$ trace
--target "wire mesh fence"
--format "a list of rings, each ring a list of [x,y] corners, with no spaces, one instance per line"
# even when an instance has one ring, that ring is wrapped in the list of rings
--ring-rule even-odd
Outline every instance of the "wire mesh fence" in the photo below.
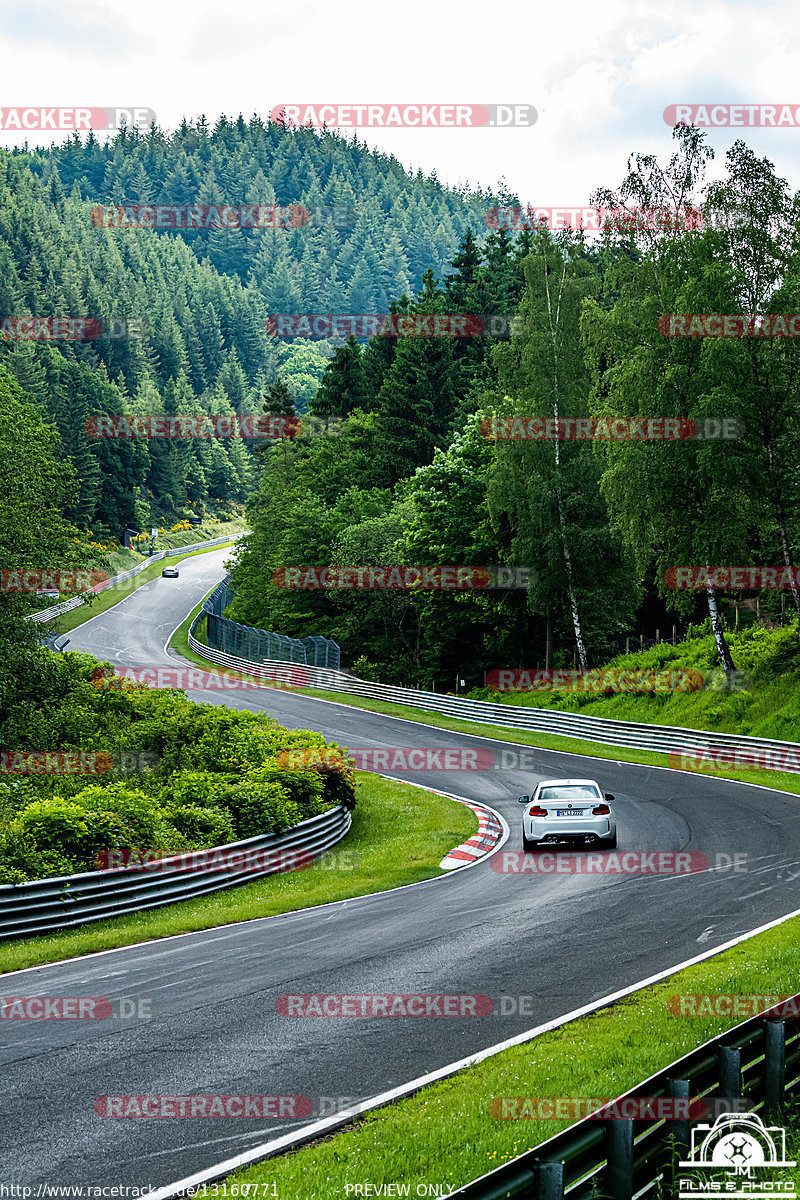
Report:
[[[256,663],[275,660],[338,670],[340,666],[340,649],[337,643],[322,636],[310,636],[298,639],[236,622],[221,615],[236,595],[229,576],[216,587],[203,604],[207,615],[206,635],[209,647]]]

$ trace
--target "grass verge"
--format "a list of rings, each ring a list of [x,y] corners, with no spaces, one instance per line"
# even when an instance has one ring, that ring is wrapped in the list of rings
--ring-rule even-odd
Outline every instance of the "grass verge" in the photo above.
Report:
[[[357,804],[350,833],[341,844],[305,871],[268,877],[252,883],[158,909],[107,920],[77,929],[33,939],[0,944],[0,973],[67,959],[93,952],[257,918],[266,917],[390,889],[443,874],[438,865],[447,852],[477,831],[478,820],[469,808],[413,785],[386,780],[369,773],[357,772]],[[413,840],[408,835],[409,827],[416,831]]]
[[[795,918],[630,997],[479,1063],[406,1099],[358,1119],[354,1126],[293,1152],[240,1171],[227,1182],[267,1184],[255,1194],[280,1196],[282,1200],[324,1200],[343,1195],[346,1184],[410,1184],[408,1195],[432,1195],[432,1187],[456,1188],[544,1141],[571,1123],[567,1120],[499,1120],[488,1109],[493,1097],[615,1097],[707,1040],[740,1023],[742,1018],[672,1016],[667,1007],[668,998],[680,993],[789,994],[797,991],[800,977],[800,918]],[[792,1124],[789,1150],[800,1150],[800,1123]],[[491,1016],[485,1017],[488,1043],[492,1043]],[[800,1183],[800,1171],[786,1171],[784,1176]]]

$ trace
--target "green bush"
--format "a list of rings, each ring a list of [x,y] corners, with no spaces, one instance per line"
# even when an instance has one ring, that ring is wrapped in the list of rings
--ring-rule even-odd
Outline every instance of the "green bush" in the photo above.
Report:
[[[181,805],[190,805],[205,808],[226,808],[226,796],[238,780],[234,777],[202,771],[181,771],[173,774],[168,780],[163,788],[162,795],[166,801]]]
[[[233,820],[228,814],[218,809],[208,808],[187,804],[170,804],[163,809],[166,820],[187,840],[189,849],[197,849],[225,844],[237,840]]]
[[[134,789],[123,781],[114,781],[106,786],[91,786],[83,789],[70,802],[87,813],[101,813],[116,814],[121,820],[125,845],[147,848],[160,845],[167,834],[162,809],[154,798]]]
[[[0,785],[0,881],[9,883],[94,869],[97,855],[106,849],[197,849],[260,834],[279,832],[336,804],[355,805],[353,771],[287,770],[278,757],[284,751],[332,746],[318,732],[289,730],[264,714],[193,702],[176,689],[153,689],[115,677],[112,664],[101,664],[84,652],[42,653],[41,670],[20,673],[14,680],[11,706],[0,713],[0,743],[20,751],[143,751],[159,756],[157,770],[135,775],[115,773],[85,775],[46,773],[5,778]]]
[[[83,863],[90,836],[83,809],[59,797],[34,802],[21,812],[13,825],[32,842],[36,850],[42,852],[51,850],[60,854],[71,864]]]
[[[268,833],[280,833],[301,821],[306,815],[295,802],[291,800],[287,791],[279,782],[259,777],[260,773],[254,772],[235,789],[232,800],[235,805],[239,835],[241,839]]]

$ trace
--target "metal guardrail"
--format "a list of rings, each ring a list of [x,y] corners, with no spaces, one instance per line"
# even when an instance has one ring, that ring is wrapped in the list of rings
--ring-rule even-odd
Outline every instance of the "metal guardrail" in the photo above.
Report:
[[[555,735],[620,747],[668,754],[682,751],[719,750],[742,750],[768,756],[762,765],[770,770],[769,753],[782,756],[773,769],[800,771],[800,743],[737,735],[716,735],[707,731],[677,727],[635,723],[551,710],[530,708],[448,696],[421,690],[369,683],[345,672],[307,666],[293,669],[295,676],[300,669],[308,681],[293,685],[368,697],[474,722]],[[210,649],[194,636],[194,628],[205,614],[201,613],[191,624],[188,641],[194,653],[219,665],[253,675],[265,682],[276,681],[286,686],[286,668],[281,672],[279,663],[255,665],[250,661]],[[789,753],[795,753],[796,767],[791,764]]]
[[[63,652],[71,640],[65,635],[58,635],[52,632],[48,632],[41,635],[41,641],[43,646],[48,649],[54,651]]]
[[[246,530],[218,538],[188,545],[169,551],[158,551],[144,561],[129,570],[111,578],[105,583],[97,584],[88,591],[94,594],[99,594],[132,578],[148,567],[151,563],[232,541]],[[75,596],[58,604],[28,615],[25,619],[36,622],[42,622],[74,609],[83,602],[80,596]]]
[[[225,869],[212,865],[199,870],[187,864],[173,869],[159,863],[159,870],[117,868],[13,885],[0,885],[0,940],[26,936],[34,936],[189,899],[281,871],[282,865],[278,854],[264,855],[253,865],[254,852],[272,852],[301,851],[315,859],[331,848],[348,833],[352,820],[350,811],[338,805],[324,813],[301,822],[284,833],[260,835],[223,846],[195,852],[202,857],[223,855]],[[234,870],[237,855],[252,864]],[[193,851],[181,856],[191,858]]]
[[[585,1119],[449,1195],[451,1200],[456,1197],[479,1200],[630,1200],[634,1197],[656,1197],[679,1194],[674,1179],[675,1161],[686,1158],[689,1145],[689,1121],[646,1119]],[[738,1099],[752,1102],[752,1111],[779,1120],[785,1098],[800,1095],[800,1015],[773,1020],[761,1014],[711,1040],[623,1094],[619,1102],[629,1097],[713,1099],[730,1103],[732,1112]],[[692,1168],[679,1168],[686,1175]]]

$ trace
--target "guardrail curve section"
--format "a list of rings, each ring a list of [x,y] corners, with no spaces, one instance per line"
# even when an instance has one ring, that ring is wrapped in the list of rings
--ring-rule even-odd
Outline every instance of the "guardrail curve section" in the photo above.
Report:
[[[351,828],[351,811],[339,806],[303,821],[281,834],[259,835],[223,846],[175,854],[155,864],[158,869],[121,867],[23,883],[0,885],[0,940],[42,934],[182,901],[286,870],[286,864],[307,865],[344,838]],[[198,856],[210,857],[210,865],[197,867]],[[195,858],[195,864],[183,862],[171,868],[170,861]]]
[[[169,551],[159,551],[129,570],[111,578],[107,581],[88,589],[92,594],[98,594],[134,577],[153,563],[167,558],[176,557],[210,547],[231,542],[248,531],[240,531],[218,538],[192,544]],[[74,609],[83,602],[80,596],[75,596],[58,604],[28,615],[25,619],[38,623],[45,621]]]

